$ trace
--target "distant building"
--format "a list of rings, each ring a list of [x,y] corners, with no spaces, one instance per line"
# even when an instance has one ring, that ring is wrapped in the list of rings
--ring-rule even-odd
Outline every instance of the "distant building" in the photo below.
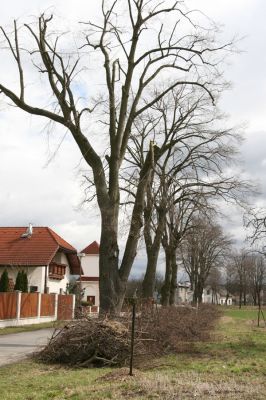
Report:
[[[222,289],[216,290],[218,291],[213,290],[209,285],[203,290],[202,301],[203,303],[223,305],[229,305],[229,306],[233,304],[233,297],[229,294],[227,294],[226,290]],[[193,300],[193,291],[191,288],[190,282],[186,281],[187,282],[180,282],[177,284],[176,297],[176,304],[190,304]]]
[[[190,288],[190,282],[186,281],[187,282],[180,282],[177,284],[176,297],[176,304],[184,304],[191,303],[193,299],[193,292]]]
[[[223,305],[227,305],[229,306],[233,304],[233,300],[232,295],[228,294],[226,290],[222,289],[215,290],[213,289],[209,286],[207,286],[203,291],[202,301],[203,303],[214,304]]]
[[[99,244],[95,241],[82,250],[81,255],[83,252],[83,257],[80,257],[82,270],[81,276],[77,280],[79,283],[81,279],[81,288],[84,294],[83,300],[87,301],[92,305],[99,306]]]

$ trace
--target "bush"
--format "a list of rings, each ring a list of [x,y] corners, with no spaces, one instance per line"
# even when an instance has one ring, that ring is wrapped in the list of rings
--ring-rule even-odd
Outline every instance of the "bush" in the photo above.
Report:
[[[28,280],[27,275],[24,271],[18,271],[17,278],[16,276],[15,290],[19,290],[26,293],[28,292]]]
[[[7,270],[4,270],[1,276],[0,281],[0,292],[8,292],[9,290],[9,279]]]

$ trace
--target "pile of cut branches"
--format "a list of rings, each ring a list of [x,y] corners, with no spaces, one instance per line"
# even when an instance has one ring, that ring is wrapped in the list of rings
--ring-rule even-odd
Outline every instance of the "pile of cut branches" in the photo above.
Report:
[[[121,365],[129,358],[129,338],[128,329],[125,325],[118,321],[97,319],[93,318],[75,321],[67,325],[59,331],[55,332],[47,346],[35,356],[43,362],[68,364],[83,367],[113,365]]]
[[[124,366],[128,363],[130,356],[131,318],[131,313],[126,313],[117,320],[90,318],[74,321],[54,333],[47,346],[40,352],[35,355],[39,360],[48,363],[57,363],[80,367]],[[199,310],[189,307],[172,307],[155,309],[154,307],[148,310],[138,309],[136,321],[134,357],[137,365],[148,358],[158,357],[168,353],[175,353],[182,350],[182,344],[199,340],[203,340],[207,338],[214,321],[218,315],[217,311],[211,307],[203,307]]]

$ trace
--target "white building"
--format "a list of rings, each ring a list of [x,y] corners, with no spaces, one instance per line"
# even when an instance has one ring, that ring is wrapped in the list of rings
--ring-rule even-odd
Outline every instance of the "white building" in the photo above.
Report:
[[[228,306],[232,305],[232,296],[222,289],[218,289],[217,291],[213,290],[211,287],[207,286],[203,291],[202,300],[203,303],[212,304],[224,305],[228,305]]]
[[[81,274],[81,288],[84,294],[83,299],[88,302],[92,305],[99,306],[99,244],[95,241],[82,250],[81,254],[84,254],[81,258],[81,265],[82,269]],[[80,282],[80,277],[77,281]]]

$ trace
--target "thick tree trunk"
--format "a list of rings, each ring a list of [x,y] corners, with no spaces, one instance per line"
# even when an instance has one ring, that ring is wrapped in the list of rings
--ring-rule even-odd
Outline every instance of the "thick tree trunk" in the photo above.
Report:
[[[202,303],[203,289],[203,285],[202,287],[201,283],[197,282],[195,285],[195,287],[193,295],[193,303],[200,303],[198,304]]]
[[[144,235],[146,247],[147,261],[147,265],[145,274],[144,279],[142,285],[142,294],[144,298],[149,298],[153,297],[155,288],[156,274],[157,265],[160,248],[163,234],[165,225],[166,208],[162,206],[162,208],[159,212],[158,223],[153,241],[152,238],[149,211],[148,216],[146,221],[146,213],[144,213],[145,224]]]
[[[174,305],[176,301],[176,297],[177,279],[177,269],[176,254],[175,249],[172,249],[171,259],[172,271],[171,285],[170,292],[169,304],[172,305]]]
[[[99,263],[100,277],[99,287],[100,289],[100,302],[101,312],[104,313],[116,314],[120,312],[126,288],[119,276],[119,271],[118,267],[119,259],[119,251],[117,241],[118,210],[118,209],[118,205],[101,210],[102,222],[101,232],[100,251]]]
[[[162,291],[161,296],[162,294],[161,300],[161,304],[164,306],[168,306],[169,304],[170,293],[172,274],[172,269],[170,253],[169,249],[165,247],[164,250],[165,250],[166,264],[165,277],[164,284],[162,288]]]
[[[153,297],[155,289],[156,273],[158,257],[160,246],[156,249],[155,250],[153,245],[152,249],[148,250],[147,251],[147,264],[146,271],[142,285],[142,294],[144,298],[149,298]]]
[[[119,314],[121,310],[126,290],[126,285],[136,254],[137,247],[143,222],[142,218],[144,206],[144,199],[152,163],[151,162],[151,155],[149,151],[146,157],[144,164],[140,172],[139,183],[137,189],[131,220],[130,227],[125,249],[120,268],[119,267],[119,250],[117,242],[118,230],[119,200],[119,196],[113,196],[113,202],[109,201],[102,201],[100,205],[102,222],[101,229],[100,254],[99,264],[100,270],[100,307],[101,313]],[[101,187],[99,186],[98,191],[101,195]]]

